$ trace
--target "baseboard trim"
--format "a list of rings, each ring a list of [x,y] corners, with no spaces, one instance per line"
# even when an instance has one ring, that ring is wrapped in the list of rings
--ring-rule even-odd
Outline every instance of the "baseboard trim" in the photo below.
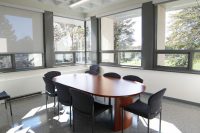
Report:
[[[8,100],[13,101],[21,99],[30,97],[38,95],[41,95],[43,93],[41,92],[36,92],[34,93],[28,94],[15,97],[12,97]]]
[[[178,102],[184,103],[196,106],[200,107],[200,103],[193,102],[185,100],[175,98],[164,96],[164,100],[165,99]],[[152,95],[152,93],[150,93],[144,92],[144,94],[148,95]]]

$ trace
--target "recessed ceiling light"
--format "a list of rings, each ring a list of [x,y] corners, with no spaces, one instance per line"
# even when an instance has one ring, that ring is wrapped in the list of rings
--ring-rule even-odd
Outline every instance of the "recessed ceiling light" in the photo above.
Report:
[[[71,8],[77,7],[78,6],[90,0],[81,0],[79,1],[74,3],[69,6]]]

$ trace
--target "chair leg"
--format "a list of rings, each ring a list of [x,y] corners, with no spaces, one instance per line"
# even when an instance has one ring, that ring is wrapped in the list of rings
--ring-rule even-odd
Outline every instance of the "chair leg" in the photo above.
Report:
[[[70,107],[70,129],[71,127],[71,105]]]
[[[55,95],[54,97],[54,109],[55,107]]]
[[[162,110],[160,113],[160,118],[159,129],[159,133],[161,133],[161,125],[162,113],[161,114]]]
[[[7,111],[7,103],[5,99],[5,108]]]
[[[11,101],[9,100],[10,112],[10,113],[12,117],[12,112]]]
[[[150,122],[148,118],[148,133],[150,133],[150,129],[149,131]]]
[[[122,124],[121,127],[122,125],[122,133],[123,133],[124,125],[124,110],[122,106],[122,115],[121,113],[122,119],[121,117],[122,121],[121,119],[122,123],[121,121]]]
[[[75,132],[75,118],[74,109],[73,112],[73,132]]]
[[[46,96],[46,109],[47,109],[48,97],[47,93]]]
[[[94,114],[92,117],[92,133],[94,132]]]
[[[59,101],[58,104],[58,118],[60,118],[59,111]]]
[[[111,119],[111,123],[113,120],[113,112],[112,108],[110,109],[111,113],[110,111]]]
[[[109,96],[109,105],[111,105],[111,98]]]

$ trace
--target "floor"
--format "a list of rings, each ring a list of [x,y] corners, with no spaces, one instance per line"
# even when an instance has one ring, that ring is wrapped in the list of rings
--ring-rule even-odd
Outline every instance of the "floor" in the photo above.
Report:
[[[71,133],[73,132],[69,125],[69,107],[61,107],[60,112],[60,117],[58,118],[57,108],[53,108],[53,98],[49,98],[48,110],[46,109],[45,102],[45,95],[38,95],[30,97],[13,101],[12,100],[13,115],[12,119],[10,116],[9,109],[6,111],[4,104],[0,104],[0,133]],[[162,131],[164,133],[200,133],[200,107],[186,104],[165,99],[163,100]],[[109,110],[96,118],[95,125],[94,129],[95,133],[121,133],[121,131],[117,132],[112,132],[112,123],[110,120]],[[139,120],[137,123],[137,118],[134,114],[133,119],[132,126],[124,131],[124,133],[143,133],[147,132],[145,120],[143,118],[139,118]],[[76,121],[75,132],[78,133],[87,133],[91,132],[91,128],[90,121],[86,118],[78,117]],[[151,133],[158,133],[158,117],[150,121]],[[148,96],[142,94],[142,100],[147,102]],[[102,98],[96,98],[97,100],[103,102]]]

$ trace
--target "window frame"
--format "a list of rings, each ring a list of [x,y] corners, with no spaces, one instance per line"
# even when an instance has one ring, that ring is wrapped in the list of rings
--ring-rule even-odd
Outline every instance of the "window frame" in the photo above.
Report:
[[[39,53],[33,52],[35,53],[7,53],[1,54],[0,52],[0,56],[11,56],[11,62],[12,68],[6,68],[0,69],[0,72],[10,72],[23,71],[32,70],[41,69],[45,68],[44,55],[44,53]],[[42,66],[39,66],[27,68],[16,68],[16,62],[15,58],[16,60],[15,55],[18,54],[41,54],[42,58]]]
[[[158,5],[161,4],[173,2],[174,1],[169,1],[167,2],[163,2],[155,4],[155,15],[156,13],[155,18],[155,41],[156,39],[155,43],[154,56],[153,54],[154,58],[153,67],[154,70],[163,71],[174,72],[183,73],[200,74],[200,70],[196,70],[192,69],[193,65],[194,54],[196,53],[200,53],[200,49],[198,50],[192,49],[194,50],[187,49],[189,50],[173,50],[157,49],[158,42],[157,44],[158,32],[157,34],[158,29],[158,25],[157,24],[159,15],[158,17]],[[181,67],[177,67],[163,66],[158,65],[157,60],[157,58],[159,54],[186,54],[188,57],[188,64],[186,68]]]
[[[142,58],[141,60],[141,64],[140,66],[126,65],[121,65],[119,62],[118,56],[120,52],[140,52],[141,54],[141,58],[142,56],[142,41],[141,44],[141,49],[139,50],[130,50],[132,49],[126,50],[116,49],[114,46],[114,50],[102,50],[101,35],[102,31],[101,33],[101,18],[108,16],[109,16],[122,13],[130,11],[132,11],[140,9],[141,11],[141,18],[142,16],[142,7],[140,7],[132,9],[119,12],[111,14],[110,14],[103,16],[100,17],[99,26],[98,25],[99,29],[99,33],[98,31],[99,35],[99,52],[98,52],[100,56],[99,57],[99,64],[102,65],[109,66],[124,67],[132,68],[141,69],[142,67]],[[102,62],[102,53],[113,53],[114,55],[114,61],[113,63],[107,62]],[[141,32],[142,30],[142,20],[141,22]],[[141,42],[142,40],[142,33],[141,35]]]
[[[73,62],[71,63],[64,63],[56,64],[56,61],[54,61],[54,65],[55,67],[64,66],[79,64],[82,65],[82,64],[86,64],[86,20],[83,20],[71,18],[62,16],[54,15],[52,16],[55,17],[59,17],[69,19],[81,21],[84,23],[84,44],[85,42],[84,46],[84,50],[74,50],[60,51],[55,51],[55,48],[54,51],[54,58],[56,54],[67,54],[72,53],[73,55]],[[83,52],[85,55],[85,59],[84,63],[77,63],[76,60],[76,53],[80,53],[78,52]],[[54,19],[53,22],[54,24]],[[55,42],[54,45],[55,47]]]

